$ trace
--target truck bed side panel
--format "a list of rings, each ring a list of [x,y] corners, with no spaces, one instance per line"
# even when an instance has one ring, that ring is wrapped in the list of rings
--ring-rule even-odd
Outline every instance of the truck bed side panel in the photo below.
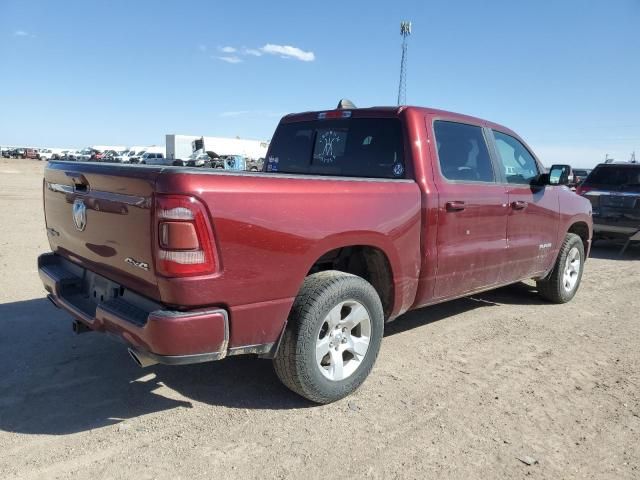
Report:
[[[339,247],[354,245],[367,245],[379,248],[387,255],[393,271],[395,294],[394,315],[407,310],[414,301],[421,259],[420,248],[420,192],[416,183],[408,180],[377,180],[261,174],[228,174],[220,172],[206,172],[195,174],[168,172],[158,177],[157,191],[162,193],[197,192],[197,196],[206,203],[211,213],[222,266],[221,272],[218,276],[181,279],[159,278],[158,285],[162,302],[180,305],[224,304],[231,310],[231,345],[246,345],[276,340],[295,296],[310,268],[323,254]],[[275,314],[280,318],[265,318]]]

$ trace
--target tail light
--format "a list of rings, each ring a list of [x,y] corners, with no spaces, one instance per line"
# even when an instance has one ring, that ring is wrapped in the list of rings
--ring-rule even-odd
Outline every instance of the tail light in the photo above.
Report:
[[[218,265],[213,233],[205,206],[194,197],[181,195],[157,195],[155,201],[155,217],[156,233],[155,237],[156,253],[156,272],[168,277],[202,275],[215,272]]]

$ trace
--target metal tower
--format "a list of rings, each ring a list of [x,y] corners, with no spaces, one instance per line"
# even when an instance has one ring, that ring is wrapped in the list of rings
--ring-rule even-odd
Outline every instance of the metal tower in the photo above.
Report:
[[[407,51],[407,38],[411,33],[411,21],[402,21],[400,25],[400,32],[403,39],[402,42],[402,53],[400,71],[400,75],[397,104],[402,105],[406,103],[406,73]]]

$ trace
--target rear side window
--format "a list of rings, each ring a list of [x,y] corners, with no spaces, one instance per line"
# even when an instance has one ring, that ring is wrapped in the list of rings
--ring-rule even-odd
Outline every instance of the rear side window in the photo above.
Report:
[[[494,182],[495,178],[492,164],[484,136],[481,127],[448,121],[435,121],[434,127],[436,142],[441,173],[446,179],[454,181]]]
[[[609,166],[597,166],[591,173],[584,182],[585,185],[611,186],[622,187],[620,186],[636,187],[640,186],[640,165],[636,166],[613,165]]]
[[[265,168],[266,172],[294,173],[379,178],[405,178],[405,168],[403,152],[402,127],[399,120],[394,118],[352,118],[350,119],[322,120],[282,124],[278,127],[270,146]]]
[[[499,159],[504,169],[504,173],[508,183],[517,184],[530,184],[532,180],[539,175],[537,163],[532,155],[520,141],[509,135],[494,130],[493,132],[498,153]]]

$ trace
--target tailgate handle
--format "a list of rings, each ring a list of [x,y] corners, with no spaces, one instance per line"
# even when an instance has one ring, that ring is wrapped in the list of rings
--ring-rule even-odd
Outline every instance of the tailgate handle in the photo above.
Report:
[[[89,183],[85,176],[81,174],[74,172],[65,172],[66,176],[70,177],[73,182],[74,191],[79,192],[87,192],[89,189]]]

